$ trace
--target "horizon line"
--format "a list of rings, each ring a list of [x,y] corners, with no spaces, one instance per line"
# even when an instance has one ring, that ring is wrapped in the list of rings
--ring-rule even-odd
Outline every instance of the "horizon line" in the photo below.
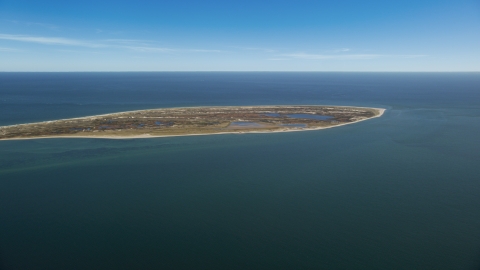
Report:
[[[254,70],[248,71],[234,71],[236,70],[229,71],[209,70],[201,71],[191,70],[181,71],[177,70],[167,71],[163,70],[155,71],[151,71],[145,70],[147,71],[0,71],[0,73],[164,73],[173,72],[178,73],[187,72],[191,73],[193,72],[204,73],[215,72],[222,73],[220,72],[229,73],[245,73],[249,72],[264,73],[323,73],[480,73],[480,70],[476,71],[419,71],[374,71],[376,70],[368,71],[311,71],[258,71]]]

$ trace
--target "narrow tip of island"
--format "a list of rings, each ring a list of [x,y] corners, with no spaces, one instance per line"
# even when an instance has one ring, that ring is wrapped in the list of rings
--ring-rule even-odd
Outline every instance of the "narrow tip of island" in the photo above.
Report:
[[[381,116],[386,109],[376,108],[317,105],[280,105],[278,106],[241,106],[169,108],[153,109],[123,112],[92,116],[14,125],[0,127],[0,140],[36,139],[45,138],[93,138],[116,139],[163,137],[239,133],[261,133],[315,130],[335,127],[359,122]]]

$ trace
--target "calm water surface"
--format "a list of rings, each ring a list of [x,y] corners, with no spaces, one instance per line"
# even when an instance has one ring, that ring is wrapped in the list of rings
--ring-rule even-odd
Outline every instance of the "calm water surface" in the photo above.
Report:
[[[230,123],[229,127],[248,127],[252,128],[257,127],[262,127],[262,125],[258,123],[245,121],[237,121],[233,122]]]
[[[263,134],[240,134],[125,140],[87,139],[56,139],[0,141],[0,269],[331,269],[480,269],[480,73],[427,74],[378,73],[0,73],[0,125],[4,125],[160,107],[226,105],[342,105],[387,108],[384,116],[352,125],[316,131]]]

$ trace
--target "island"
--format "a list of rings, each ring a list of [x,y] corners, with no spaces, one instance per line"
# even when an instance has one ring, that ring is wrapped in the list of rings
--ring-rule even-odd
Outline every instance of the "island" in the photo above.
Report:
[[[0,140],[52,138],[108,138],[115,139],[161,137],[237,133],[262,133],[315,130],[341,126],[379,117],[384,113],[385,109],[360,107],[312,105],[280,105],[278,106],[231,106],[166,108],[131,111],[84,117],[5,126],[0,126]]]

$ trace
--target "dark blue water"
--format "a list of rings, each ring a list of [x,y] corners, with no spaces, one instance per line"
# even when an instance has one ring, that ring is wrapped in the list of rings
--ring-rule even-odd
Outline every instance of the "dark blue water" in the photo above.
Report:
[[[318,104],[382,107],[388,109],[383,117],[335,128],[315,131],[263,134],[239,134],[128,140],[74,139],[51,139],[16,141],[0,141],[0,269],[292,269],[479,269],[480,262],[480,73],[119,73],[0,73],[0,125],[14,124],[148,108],[188,106]]]

